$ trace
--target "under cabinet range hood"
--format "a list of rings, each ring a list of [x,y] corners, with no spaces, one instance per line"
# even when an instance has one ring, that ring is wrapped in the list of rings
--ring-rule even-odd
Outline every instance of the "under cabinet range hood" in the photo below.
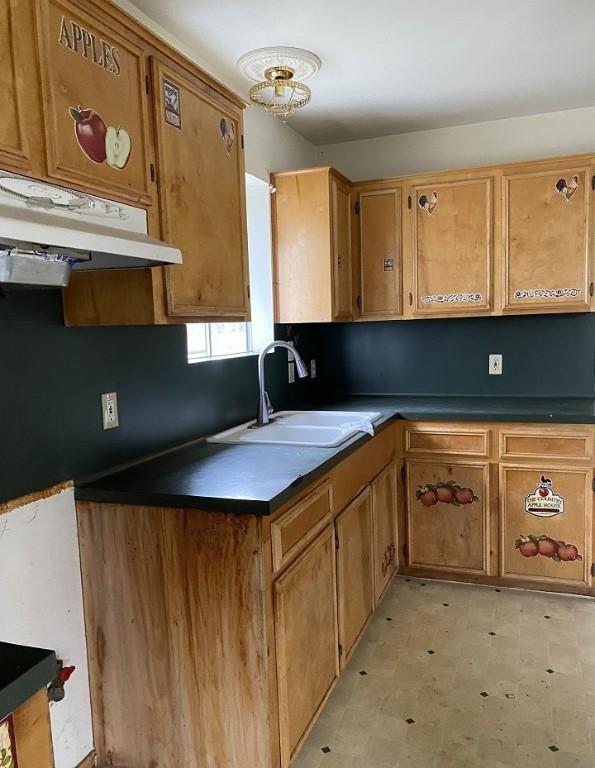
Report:
[[[145,210],[60,187],[0,170],[0,283],[18,285],[66,287],[72,270],[94,270],[123,269],[183,263],[180,250],[147,235],[147,215]]]

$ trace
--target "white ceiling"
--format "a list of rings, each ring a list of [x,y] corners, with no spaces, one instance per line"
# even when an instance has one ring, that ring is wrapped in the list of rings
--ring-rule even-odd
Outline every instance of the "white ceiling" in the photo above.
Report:
[[[136,6],[186,44],[196,49],[230,80],[236,80],[235,64],[240,55],[253,48],[275,45],[303,47],[318,53],[323,63],[320,73],[308,83],[314,92],[311,104],[290,119],[293,128],[317,145],[595,105],[595,0],[333,0],[303,0],[293,3],[277,0],[132,0]],[[246,80],[242,93],[246,97],[249,84]]]

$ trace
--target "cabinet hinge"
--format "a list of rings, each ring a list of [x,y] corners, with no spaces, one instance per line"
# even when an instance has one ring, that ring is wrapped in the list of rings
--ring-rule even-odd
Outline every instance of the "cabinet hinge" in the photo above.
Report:
[[[408,197],[408,209],[411,209],[412,207],[412,197],[410,194]]]
[[[252,298],[251,297],[250,286],[249,283],[246,287],[246,290],[248,299]]]
[[[592,178],[592,189],[595,190],[595,175],[593,175]]]
[[[241,148],[244,149],[244,137],[245,136],[241,135]]]
[[[361,311],[361,295],[358,295],[356,299],[356,305],[359,311],[360,309]]]
[[[406,477],[406,468],[404,464],[403,464],[401,468],[401,478],[404,484]]]
[[[150,177],[152,182],[155,182],[156,178],[156,175],[155,166],[152,162],[150,165]]]
[[[360,203],[361,202],[357,201],[355,203],[355,214],[358,215],[360,214]]]
[[[590,296],[593,296],[594,292],[594,283],[592,282],[590,282],[589,288],[589,292]]]
[[[339,537],[337,533],[335,531],[335,547],[337,551],[339,548]]]
[[[341,644],[338,644],[338,649],[339,657],[342,657],[343,653],[343,648]]]
[[[150,80],[148,74],[145,78],[145,82],[146,92],[148,94],[150,94]]]
[[[595,563],[592,563],[590,573],[591,571],[591,576],[595,577]]]
[[[592,489],[595,493],[595,477],[592,481]]]
[[[413,296],[412,292],[409,292],[408,296],[409,300],[409,305],[411,306],[413,303]]]
[[[408,552],[408,548],[406,544],[403,547],[403,556],[406,557],[407,557]]]

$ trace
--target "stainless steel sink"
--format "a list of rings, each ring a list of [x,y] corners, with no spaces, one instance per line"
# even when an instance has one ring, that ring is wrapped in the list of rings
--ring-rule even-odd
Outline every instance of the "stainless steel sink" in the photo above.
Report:
[[[367,432],[373,434],[373,425],[382,415],[377,412],[313,411],[284,411],[272,415],[270,423],[260,427],[256,427],[256,421],[248,422],[208,438],[208,442],[239,444],[271,444],[322,447],[335,447],[348,440],[359,432]]]

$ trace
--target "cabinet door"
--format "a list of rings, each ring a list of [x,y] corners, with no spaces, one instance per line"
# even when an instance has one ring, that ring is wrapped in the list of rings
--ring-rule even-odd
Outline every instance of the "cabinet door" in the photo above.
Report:
[[[568,311],[574,309],[587,309],[589,305],[590,257],[590,216],[591,172],[588,167],[570,167],[542,172],[518,173],[504,177],[504,288],[503,295],[504,309],[520,311],[524,309]]]
[[[388,467],[372,482],[373,536],[373,553],[375,604],[379,601],[394,572],[396,565],[397,541],[396,529],[397,515],[397,468],[395,462]]]
[[[372,502],[371,491],[368,486],[336,519],[337,551],[337,581],[339,632],[339,640],[341,652],[341,667],[345,665],[353,648],[374,608],[373,570],[372,563]]]
[[[335,541],[333,525],[329,525],[298,559],[274,584],[275,626],[282,768],[286,768],[339,673],[336,600],[335,557]]]
[[[350,191],[349,186],[331,174],[331,185],[333,232],[333,268],[334,320],[349,320],[352,316],[352,276],[351,253],[351,228]]]
[[[67,0],[39,0],[37,31],[41,65],[45,136],[47,152],[47,174],[51,179],[72,184],[92,193],[134,201],[150,202],[150,157],[147,124],[145,62],[142,49],[130,41],[131,35],[124,36],[81,9],[80,4]]]
[[[167,311],[170,316],[247,319],[248,315],[248,280],[241,112],[225,101],[197,79],[184,78],[157,60],[153,60],[153,79],[155,98],[155,119],[159,165],[158,183],[163,238],[182,249],[183,265],[166,268]]]
[[[489,574],[489,475],[487,463],[442,462],[420,461],[407,461],[407,507],[406,514],[408,543],[407,548],[407,565],[437,571],[483,574]]]
[[[32,126],[37,126],[41,117],[41,105],[36,82],[38,75],[34,65],[35,57],[31,53],[31,46],[35,42],[29,38],[33,23],[28,5],[16,0],[6,0],[0,6],[0,70],[2,74],[2,87],[0,91],[0,113],[3,117],[0,123],[0,167],[28,173],[32,173],[30,132]]]
[[[396,317],[402,313],[401,303],[402,286],[401,281],[402,268],[401,253],[401,189],[396,189],[362,192],[359,197],[360,245],[361,317],[366,319]]]
[[[413,310],[416,315],[486,314],[491,308],[492,218],[492,178],[478,178],[446,183],[429,183],[410,189],[413,227]]]
[[[553,468],[541,465],[523,466],[502,465],[500,469],[501,531],[501,576],[533,581],[574,585],[590,585],[591,551],[592,481],[593,472],[591,468]]]

